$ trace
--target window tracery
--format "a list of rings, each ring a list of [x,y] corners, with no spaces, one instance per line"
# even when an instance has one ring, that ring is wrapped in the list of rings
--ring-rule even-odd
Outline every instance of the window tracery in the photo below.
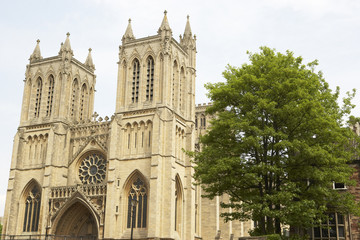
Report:
[[[134,223],[134,228],[146,228],[147,222],[147,190],[143,181],[138,177],[137,177],[135,181],[131,184],[130,190],[128,194],[128,205],[127,224],[127,228],[131,228],[131,223],[132,217],[131,219],[132,211],[131,200],[137,200],[137,204],[134,208],[134,213],[133,220],[135,224]]]
[[[23,231],[26,232],[34,232],[38,231],[39,219],[40,213],[41,197],[41,193],[39,187],[35,185],[28,194],[25,201],[25,211],[24,216]]]
[[[85,184],[95,184],[102,183],[104,180],[106,176],[106,161],[102,155],[94,154],[90,154],[82,160],[81,164],[79,168],[79,177],[82,183]]]

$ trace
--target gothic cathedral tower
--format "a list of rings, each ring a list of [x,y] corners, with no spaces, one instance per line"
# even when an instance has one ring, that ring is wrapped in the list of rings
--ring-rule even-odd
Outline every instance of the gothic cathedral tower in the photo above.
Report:
[[[15,136],[5,209],[3,234],[24,235],[45,234],[50,229],[51,221],[49,214],[51,209],[49,197],[53,187],[69,185],[69,169],[71,153],[70,143],[71,127],[75,125],[89,123],[93,109],[95,85],[96,79],[94,74],[95,70],[90,51],[84,64],[73,57],[68,32],[66,40],[62,43],[58,56],[43,58],[40,52],[39,40],[30,58],[30,62],[26,68],[20,125]]]
[[[69,33],[57,56],[42,58],[38,41],[26,70],[20,126],[15,137],[6,202],[3,232],[4,236],[36,237],[40,235],[57,239],[61,236],[94,239],[130,239],[131,233],[135,239],[195,239],[200,235],[199,194],[192,182],[193,168],[190,160],[184,151],[193,151],[195,144],[195,86],[196,38],[192,34],[188,17],[184,33],[179,42],[173,39],[166,13],[156,35],[138,39],[134,37],[130,21],[122,40],[122,45],[119,50],[118,79],[115,114],[110,118],[99,118],[93,111],[96,78],[94,74],[95,67],[91,55],[91,48],[84,64],[75,59],[70,44]]]
[[[122,45],[119,50],[117,97],[115,118],[111,127],[111,142],[109,154],[109,171],[109,179],[117,179],[114,183],[108,184],[108,194],[122,196],[113,202],[107,201],[107,209],[115,204],[117,211],[106,216],[106,223],[116,222],[115,228],[108,228],[105,233],[105,237],[113,236],[115,232],[120,230],[125,236],[129,236],[131,215],[129,203],[132,197],[138,199],[135,222],[134,236],[142,239],[148,237],[152,239],[156,237],[167,239],[194,239],[195,231],[195,194],[192,179],[193,170],[192,165],[184,150],[189,151],[194,149],[195,89],[195,71],[196,49],[195,39],[191,31],[189,20],[187,21],[185,31],[179,43],[172,37],[172,32],[165,14],[157,35],[136,39],[133,34],[130,20],[122,41]]]

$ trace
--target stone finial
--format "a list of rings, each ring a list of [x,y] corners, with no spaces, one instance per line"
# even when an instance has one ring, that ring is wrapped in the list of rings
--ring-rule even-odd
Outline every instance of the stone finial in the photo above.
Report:
[[[89,47],[89,52],[85,62],[84,64],[92,70],[95,70],[95,66],[93,62],[91,53],[92,49],[90,48]]]
[[[71,48],[70,41],[69,36],[70,38],[70,34],[68,31],[67,34],[65,35],[67,35],[66,39],[64,43],[61,43],[61,47],[59,52],[59,56],[60,54],[64,59],[64,57],[67,58],[71,58],[73,56],[73,52]]]
[[[93,121],[96,121],[96,118],[100,115],[96,112],[94,112],[92,116],[93,117]]]
[[[172,31],[169,25],[169,23],[167,17],[167,12],[165,9],[164,14],[164,15],[161,25],[158,30],[158,34],[161,34],[163,31],[168,32],[171,34],[172,34]]]
[[[187,15],[187,20],[183,36],[184,37],[180,37],[180,44],[186,49],[190,48],[191,49],[195,48],[196,44],[196,39],[195,34],[193,37],[192,31],[190,25],[189,15]]]
[[[188,36],[191,37],[192,35],[191,27],[190,26],[189,15],[187,15],[187,22],[185,28],[184,34],[184,38]]]
[[[33,52],[30,56],[30,63],[34,61],[36,61],[42,59],[42,58],[40,50],[40,46],[39,45],[40,41],[38,38],[36,46]]]
[[[131,40],[135,39],[135,37],[132,30],[131,22],[131,18],[129,18],[128,23],[127,29],[126,29],[125,33],[122,38],[122,42],[125,43]]]
[[[67,35],[66,39],[64,43],[64,50],[71,51],[70,38],[69,40],[70,34],[68,31],[67,34],[65,35]]]

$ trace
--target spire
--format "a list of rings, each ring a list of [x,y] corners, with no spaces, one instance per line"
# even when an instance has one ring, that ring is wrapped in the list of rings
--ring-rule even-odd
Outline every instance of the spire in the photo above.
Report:
[[[94,66],[91,53],[92,49],[90,48],[89,47],[89,52],[85,62],[84,64],[88,67],[93,70],[95,70],[95,64]]]
[[[64,50],[69,51],[71,51],[71,47],[69,38],[70,34],[69,32],[65,35],[67,35],[67,38],[66,39],[63,48],[64,46]]]
[[[70,35],[69,31],[66,35],[67,35],[66,39],[64,43],[61,43],[61,49],[60,47],[59,56],[60,54],[63,58],[66,57],[64,58],[69,58],[69,59],[73,56],[73,52],[71,48],[69,36],[70,36]]]
[[[191,28],[190,26],[189,15],[187,15],[187,22],[185,28],[184,34],[184,38],[188,36],[190,36],[191,38],[192,34]]]
[[[167,17],[167,12],[165,9],[164,13],[164,17],[162,22],[161,25],[158,30],[158,34],[161,35],[162,32],[170,32],[171,35],[172,33],[172,31],[169,25]]]
[[[189,16],[188,14],[184,33],[182,37],[180,34],[180,44],[186,49],[190,48],[191,49],[195,48],[196,46],[196,38],[195,34],[193,37],[190,25]]]
[[[39,45],[40,41],[38,38],[37,43],[37,44],[32,54],[31,55],[29,61],[30,59],[30,63],[31,62],[42,59],[41,53],[40,51],[40,47]]]
[[[123,43],[128,42],[130,40],[131,40],[135,39],[132,29],[131,24],[131,20],[129,17],[128,24],[128,25],[124,35],[123,34],[122,41]]]

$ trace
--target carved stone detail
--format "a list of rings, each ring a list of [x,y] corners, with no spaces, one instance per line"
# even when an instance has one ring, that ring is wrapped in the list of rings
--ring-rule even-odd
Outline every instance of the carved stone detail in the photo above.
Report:
[[[85,199],[88,204],[93,208],[100,217],[100,223],[103,224],[104,220],[106,195],[107,189],[106,184],[91,184],[87,185],[65,186],[59,187],[55,187],[51,188],[49,200],[49,213],[50,219],[54,220],[54,218],[67,203],[69,201],[77,194],[81,197]]]

